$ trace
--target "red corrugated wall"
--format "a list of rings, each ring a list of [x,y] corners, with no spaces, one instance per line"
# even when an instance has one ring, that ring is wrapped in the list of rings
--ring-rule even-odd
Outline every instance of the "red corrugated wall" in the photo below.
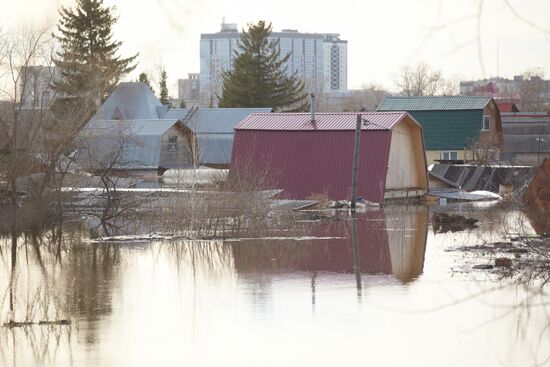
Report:
[[[350,199],[351,189],[354,131],[277,131],[243,130],[235,129],[231,168],[232,174],[239,170],[259,175],[267,173],[275,187],[283,189],[283,197],[294,199],[303,199],[317,193],[326,193],[331,200]],[[358,195],[370,201],[381,203],[383,199],[391,137],[391,130],[363,130],[361,137],[361,151],[359,163]]]

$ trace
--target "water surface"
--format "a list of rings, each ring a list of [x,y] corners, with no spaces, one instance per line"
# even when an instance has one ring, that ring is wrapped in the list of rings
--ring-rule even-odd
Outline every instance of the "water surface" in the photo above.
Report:
[[[0,366],[174,366],[326,366],[363,365],[386,366],[524,366],[543,364],[550,353],[548,326],[550,322],[544,307],[523,305],[528,288],[483,272],[470,272],[471,265],[482,260],[449,249],[498,239],[518,229],[513,223],[523,220],[518,213],[477,212],[485,220],[479,229],[456,233],[434,233],[429,224],[430,212],[424,207],[395,207],[359,214],[356,219],[346,216],[311,223],[309,235],[324,239],[255,239],[224,241],[161,241],[112,244],[91,244],[80,241],[88,232],[76,228],[59,247],[52,233],[43,233],[37,238],[29,234],[19,239],[17,263],[12,273],[9,238],[0,246],[0,301],[2,322],[7,317],[10,302],[9,281],[13,279],[13,301],[17,320],[71,319],[71,326],[32,326],[0,330]]]

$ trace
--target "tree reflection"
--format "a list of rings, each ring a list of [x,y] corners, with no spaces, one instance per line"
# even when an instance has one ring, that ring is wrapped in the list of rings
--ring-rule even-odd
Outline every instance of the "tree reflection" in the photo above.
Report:
[[[8,326],[0,328],[0,339],[13,344],[0,350],[13,350],[13,365],[18,361],[40,363],[55,357],[57,350],[61,347],[70,352],[72,343],[71,336],[76,325],[86,323],[86,340],[96,340],[96,321],[101,316],[111,313],[112,284],[115,280],[120,262],[119,249],[110,245],[90,245],[82,243],[82,239],[88,234],[81,227],[65,227],[62,233],[58,228],[12,234],[0,238],[0,263],[4,263],[6,272],[0,275],[0,287],[6,295],[0,299],[1,320]]]

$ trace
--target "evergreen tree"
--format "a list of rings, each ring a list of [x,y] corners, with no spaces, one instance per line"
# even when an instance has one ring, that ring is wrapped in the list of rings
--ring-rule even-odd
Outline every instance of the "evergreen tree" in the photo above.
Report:
[[[181,99],[179,104],[179,108],[186,108],[186,104],[184,100],[182,99]]]
[[[161,77],[159,85],[160,94],[160,98],[159,99],[162,104],[165,105],[171,106],[171,104],[168,93],[167,84],[167,74],[164,68],[161,72]]]
[[[297,77],[296,73],[289,75],[285,64],[290,57],[290,53],[281,57],[278,41],[268,39],[272,31],[272,24],[267,25],[264,21],[259,21],[258,24],[249,24],[248,31],[242,33],[239,46],[242,52],[235,52],[234,68],[230,71],[224,71],[222,95],[219,105],[221,107],[270,107],[277,111],[303,111],[309,109],[309,103],[303,81]]]
[[[138,81],[139,82],[146,84],[150,89],[154,92],[147,75],[145,72],[143,72],[139,74]]]
[[[127,58],[122,58],[117,55],[122,42],[112,40],[112,27],[116,22],[118,18],[114,13],[115,7],[105,7],[102,0],[76,0],[76,5],[74,9],[62,7],[60,11],[60,18],[57,28],[57,33],[53,35],[59,42],[61,47],[54,60],[61,73],[61,81],[54,83],[54,87],[60,96],[69,101],[76,101],[85,100],[96,105],[106,99],[120,81],[121,77],[135,68],[134,61],[138,55]]]

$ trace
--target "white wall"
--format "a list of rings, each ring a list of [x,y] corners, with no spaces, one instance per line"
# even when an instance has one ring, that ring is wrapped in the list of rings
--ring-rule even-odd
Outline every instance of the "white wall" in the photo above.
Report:
[[[422,148],[422,139],[420,129],[411,120],[405,119],[392,129],[392,137],[386,182],[386,189],[398,189],[415,187],[420,188],[427,188],[425,168],[425,159],[424,152]]]

